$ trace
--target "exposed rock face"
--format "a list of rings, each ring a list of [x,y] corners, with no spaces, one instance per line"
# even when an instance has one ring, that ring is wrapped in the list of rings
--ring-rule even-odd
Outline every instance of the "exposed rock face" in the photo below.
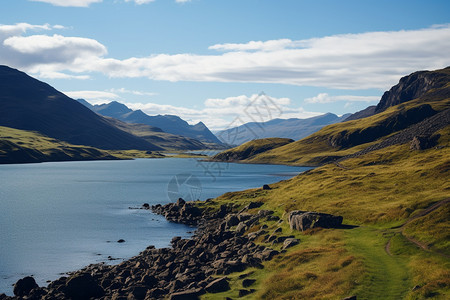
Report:
[[[336,216],[328,214],[315,212],[297,211],[292,211],[289,215],[289,223],[291,229],[299,230],[303,231],[308,229],[320,227],[325,228],[336,228],[342,226],[343,216]]]
[[[436,88],[442,87],[448,83],[448,75],[444,73],[424,71],[420,71],[411,74],[400,79],[399,83],[391,88],[390,90],[384,93],[379,103],[375,109],[375,114],[384,111],[389,107],[415,99],[420,97],[430,90]]]
[[[347,148],[374,141],[375,140],[381,137],[386,136],[394,132],[399,131],[424,120],[438,113],[428,104],[423,105],[406,110],[404,110],[387,118],[382,122],[374,126],[351,132],[345,130],[329,137],[329,144],[335,148]]]
[[[410,149],[413,150],[424,150],[432,147],[436,145],[437,143],[437,136],[435,136],[432,138],[424,136],[415,136],[411,141],[410,145]]]

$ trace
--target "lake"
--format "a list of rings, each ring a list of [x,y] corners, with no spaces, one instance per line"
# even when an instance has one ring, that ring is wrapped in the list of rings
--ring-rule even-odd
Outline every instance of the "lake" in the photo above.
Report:
[[[161,216],[155,215],[148,210],[130,209],[141,207],[142,203],[155,204],[166,204],[182,197],[186,200],[204,199],[216,197],[226,192],[258,187],[291,177],[310,168],[272,165],[217,163],[184,158],[166,158],[111,161],[64,162],[14,165],[0,165],[0,293],[12,294],[12,284],[22,277],[32,275],[40,286],[46,285],[46,280],[55,280],[67,272],[74,271],[92,263],[104,262],[117,263],[136,255],[148,246],[167,247],[173,236],[189,237],[195,228],[168,222]],[[125,243],[116,243],[120,239],[124,239]]]

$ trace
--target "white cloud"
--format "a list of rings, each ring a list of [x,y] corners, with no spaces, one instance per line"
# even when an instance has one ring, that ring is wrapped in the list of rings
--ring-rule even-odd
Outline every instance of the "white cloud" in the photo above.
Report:
[[[88,7],[90,4],[102,2],[102,0],[29,0],[31,1],[38,2],[42,2],[51,4],[55,6],[72,7]]]
[[[38,77],[42,79],[74,79],[85,80],[90,79],[90,76],[88,75],[75,75],[57,72],[53,72],[49,71],[51,72],[41,72]]]
[[[353,102],[375,102],[380,100],[380,96],[366,96],[348,95],[330,96],[329,94],[325,93],[321,93],[314,97],[304,99],[306,103],[331,103],[340,101]]]
[[[83,99],[94,105],[96,104],[100,104],[107,103],[109,102],[120,98],[117,94],[109,92],[101,91],[67,91],[63,93],[65,94],[69,97],[75,99]]]
[[[114,88],[110,90],[110,92],[117,93],[127,94],[131,94],[139,96],[153,96],[157,95],[157,93],[151,92],[146,92],[133,90],[129,90],[124,88]]]
[[[146,4],[152,2],[156,1],[154,0],[125,0],[125,2],[134,2],[138,5]]]
[[[251,41],[247,43],[241,44],[232,43],[218,44],[209,47],[208,49],[212,50],[229,51],[271,51],[280,50],[288,48],[292,48],[296,46],[296,43],[289,39],[278,39],[280,40],[258,41]]]
[[[176,3],[184,3],[191,2],[191,0],[175,0]]]
[[[342,89],[363,89],[376,88],[384,90],[397,83],[400,77],[417,70],[442,68],[450,65],[450,25],[436,26],[419,30],[362,33],[338,35],[295,41],[287,39],[264,41],[256,41],[240,44],[217,44],[209,48],[226,52],[210,55],[184,54],[152,54],[146,57],[133,57],[121,60],[106,56],[106,46],[92,39],[78,37],[48,36],[23,36],[27,30],[47,29],[48,25],[28,25],[21,28],[15,28],[7,34],[0,30],[0,62],[33,73],[70,72],[82,75],[92,72],[99,72],[111,77],[126,78],[145,77],[155,80],[181,81],[276,83],[303,86],[311,86]]]

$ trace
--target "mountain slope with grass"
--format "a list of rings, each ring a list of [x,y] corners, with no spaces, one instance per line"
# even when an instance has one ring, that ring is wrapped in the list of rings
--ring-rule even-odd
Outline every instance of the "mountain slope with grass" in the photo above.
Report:
[[[30,131],[34,131],[51,138],[57,139],[71,144],[89,146],[104,149],[117,149],[126,150],[130,149],[149,150],[160,150],[162,149],[141,138],[112,126],[107,120],[93,112],[84,106],[48,85],[29,76],[24,73],[6,66],[0,66],[0,126]]]
[[[450,295],[450,170],[450,68],[429,72],[419,72],[426,83],[438,78],[447,82],[437,85],[430,85],[407,101],[403,98],[391,101],[389,107],[382,106],[382,111],[368,117],[328,126],[307,138],[272,149],[241,160],[245,162],[256,162],[322,165],[290,179],[273,184],[268,188],[261,188],[225,194],[211,201],[198,203],[198,207],[207,211],[222,211],[224,206],[235,212],[258,213],[261,209],[275,212],[266,221],[253,224],[245,229],[248,234],[263,232],[254,242],[259,245],[281,251],[282,244],[270,242],[291,235],[301,242],[297,245],[280,252],[273,260],[263,263],[263,268],[250,268],[245,271],[228,275],[231,289],[223,293],[203,295],[201,299],[215,299],[219,297],[238,298],[247,278],[254,281],[251,293],[241,299],[342,299],[353,295],[358,299],[447,299]],[[294,210],[319,212],[342,216],[344,221],[342,228],[327,229],[323,228],[309,229],[303,232],[291,229],[287,215]],[[404,96],[399,90],[410,90],[407,86],[392,88],[400,98]],[[250,203],[261,203],[261,207],[245,210]],[[407,77],[400,81],[410,82]],[[235,147],[231,153],[239,151]],[[273,234],[276,238],[268,239]]]
[[[431,71],[425,71],[414,73],[401,79],[399,84],[393,87],[390,91],[385,93],[377,108],[378,113],[365,118],[352,120],[327,126],[315,133],[303,139],[275,149],[266,151],[250,157],[242,158],[242,162],[259,163],[280,163],[298,165],[318,165],[339,159],[358,152],[388,138],[392,135],[400,132],[433,116],[450,108],[450,67],[441,70]],[[411,87],[405,84],[411,82]]]

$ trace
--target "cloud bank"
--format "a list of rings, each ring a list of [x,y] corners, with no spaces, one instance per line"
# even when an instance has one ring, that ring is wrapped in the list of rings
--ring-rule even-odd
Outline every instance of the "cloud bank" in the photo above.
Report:
[[[342,89],[362,89],[377,88],[383,90],[396,83],[401,76],[417,70],[441,68],[450,65],[450,25],[436,26],[420,30],[377,32],[338,35],[295,41],[287,39],[264,41],[253,41],[241,44],[219,44],[208,47],[213,51],[218,50],[222,52],[203,55],[181,53],[172,55],[166,54],[151,54],[146,57],[131,57],[123,60],[107,57],[107,48],[96,40],[82,37],[68,37],[60,35],[25,35],[30,31],[55,29],[48,25],[17,24],[0,26],[0,63],[15,66],[35,74],[49,78],[50,74],[73,73],[84,76],[92,72],[98,72],[110,77],[129,78],[145,77],[154,80],[181,81],[273,83],[302,86],[311,86]]]
[[[102,0],[29,0],[31,1],[38,2],[42,2],[51,4],[55,6],[70,7],[88,7],[90,4],[102,2]]]

